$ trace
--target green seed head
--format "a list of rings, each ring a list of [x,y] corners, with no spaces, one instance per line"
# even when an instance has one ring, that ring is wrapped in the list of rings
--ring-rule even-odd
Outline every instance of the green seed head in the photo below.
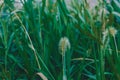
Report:
[[[66,37],[64,37],[60,39],[59,46],[59,50],[62,55],[68,50],[70,49],[70,43],[68,38]]]
[[[114,37],[117,33],[117,31],[114,27],[110,27],[109,30],[110,35]]]

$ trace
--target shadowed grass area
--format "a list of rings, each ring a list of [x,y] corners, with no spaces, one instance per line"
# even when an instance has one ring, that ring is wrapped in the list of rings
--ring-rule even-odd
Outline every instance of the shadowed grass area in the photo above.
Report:
[[[0,3],[0,79],[11,80],[69,80],[120,80],[120,68],[119,70],[120,62],[120,5],[120,0],[109,0],[111,1],[103,0],[96,0],[98,4],[91,8],[91,3],[87,0],[72,0],[68,5],[67,1],[61,0],[44,0],[40,1],[32,0],[20,0],[20,5],[22,5],[17,8],[14,0],[5,0]]]

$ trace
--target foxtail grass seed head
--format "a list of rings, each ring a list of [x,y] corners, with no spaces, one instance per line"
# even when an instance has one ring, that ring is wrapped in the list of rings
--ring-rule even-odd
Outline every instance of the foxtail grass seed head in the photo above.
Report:
[[[104,44],[107,37],[109,33],[108,29],[106,29],[106,30],[102,32],[103,36],[102,43],[103,41],[103,45]]]
[[[114,37],[117,33],[117,31],[114,27],[110,27],[109,30],[110,35]]]
[[[67,37],[64,37],[60,39],[59,46],[59,50],[62,55],[68,50],[70,50],[70,46],[71,48],[69,40]]]

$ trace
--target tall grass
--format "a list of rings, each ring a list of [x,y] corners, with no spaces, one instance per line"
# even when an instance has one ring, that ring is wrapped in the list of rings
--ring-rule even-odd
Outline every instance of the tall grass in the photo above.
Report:
[[[20,0],[21,7],[19,8],[15,7],[15,0],[5,0],[0,3],[0,79],[11,80],[18,80],[22,79],[27,80],[120,80],[120,68],[119,70],[120,62],[120,5],[120,0],[111,0],[109,3],[108,0],[97,0],[98,4],[94,7],[91,8],[90,3],[88,3],[88,0],[73,0],[67,5],[67,1],[61,0],[44,0],[40,1],[32,0]],[[64,41],[64,39],[67,40],[68,41]],[[66,43],[68,45],[65,47]],[[62,38],[63,42],[61,43]]]

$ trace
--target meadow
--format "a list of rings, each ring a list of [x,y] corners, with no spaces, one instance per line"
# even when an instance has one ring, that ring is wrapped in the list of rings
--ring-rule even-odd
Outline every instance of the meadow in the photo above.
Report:
[[[43,0],[39,1],[35,0],[20,0],[19,2],[15,2],[15,0],[1,0],[0,3],[0,80],[120,80],[120,0],[94,0],[98,3],[91,8],[90,2],[87,0],[72,0],[70,2],[63,0]],[[19,3],[16,5],[14,4]]]

